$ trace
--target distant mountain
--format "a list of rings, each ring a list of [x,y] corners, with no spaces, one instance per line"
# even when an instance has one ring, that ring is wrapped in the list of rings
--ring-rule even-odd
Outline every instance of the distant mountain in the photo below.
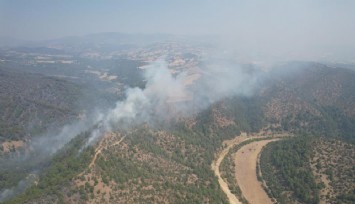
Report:
[[[190,36],[166,34],[156,33],[158,34],[138,34],[140,33],[131,34],[115,32],[107,32],[105,33],[98,33],[81,36],[71,36],[41,41],[21,41],[16,39],[6,38],[0,38],[0,47],[15,47],[18,49],[22,49],[26,48],[31,49],[46,48],[60,50],[70,53],[79,53],[87,51],[92,51],[107,52],[125,50],[136,48],[141,48],[145,46],[157,43],[172,42],[170,41],[178,42],[201,43],[212,42],[213,36]],[[53,50],[49,50],[51,53]]]
[[[20,39],[7,36],[0,36],[0,47],[12,47],[19,46],[23,45],[28,44],[31,42],[24,40],[22,40]]]
[[[81,36],[71,36],[43,41],[19,43],[13,44],[13,46],[32,47],[42,47],[55,48],[60,50],[64,50],[70,52],[79,52],[91,50],[102,51],[116,51],[121,49],[134,48],[138,46],[142,46],[154,43],[167,41],[174,40],[181,38],[173,35],[165,34],[130,34],[111,32],[101,33],[92,34]]]
[[[355,70],[355,63],[342,63],[338,62],[340,63],[326,63],[328,66],[333,67],[347,68],[348,69]]]
[[[64,54],[66,53],[62,50],[53,48],[45,47],[26,47],[23,46],[19,47],[15,47],[11,49],[18,52],[33,54],[40,54],[57,55]]]

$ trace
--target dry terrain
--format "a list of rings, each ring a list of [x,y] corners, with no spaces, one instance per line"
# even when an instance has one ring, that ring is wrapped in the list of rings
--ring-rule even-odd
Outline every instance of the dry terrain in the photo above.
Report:
[[[240,149],[239,149],[235,155],[235,173],[237,182],[241,190],[244,197],[252,204],[256,203],[271,204],[273,203],[268,196],[262,187],[262,184],[258,181],[256,173],[256,168],[259,154],[264,146],[273,141],[277,140],[279,139],[272,139],[268,140],[264,140],[253,142],[244,146]]]
[[[3,149],[1,150],[5,153],[12,151],[16,151],[15,150],[24,146],[25,146],[25,142],[21,140],[16,141],[12,140],[14,141],[6,141],[1,144],[0,142],[0,150]]]
[[[146,129],[140,129],[126,134],[126,137],[119,133],[109,133],[105,134],[92,152],[93,157],[88,162],[88,167],[81,173],[76,176],[68,186],[63,190],[64,194],[64,199],[66,203],[179,203],[185,203],[191,200],[200,203],[220,203],[226,200],[222,192],[217,192],[217,182],[214,189],[209,188],[214,176],[205,175],[211,180],[205,180],[204,175],[188,166],[186,164],[204,162],[200,155],[204,152],[200,147],[187,144],[182,140],[174,135],[163,131],[154,131]],[[191,157],[191,161],[185,162],[182,158],[188,158],[188,155],[198,155],[195,157]],[[201,189],[212,192],[204,193]],[[213,198],[213,193],[220,197]],[[208,162],[205,167],[209,167]]]
[[[256,169],[257,162],[259,153],[264,145],[268,144],[268,143],[279,139],[271,139],[267,140],[264,140],[253,142],[242,147],[237,151],[235,159],[236,172],[235,173],[237,184],[242,190],[242,197],[244,197],[251,203],[272,203],[271,201],[263,189],[261,183],[257,180]],[[261,138],[263,137],[259,135],[255,135],[248,137],[244,132],[242,135],[235,138],[231,140],[223,141],[223,148],[218,154],[216,158],[211,165],[214,172],[218,179],[219,184],[224,193],[226,194],[230,203],[242,203],[231,190],[231,186],[228,186],[228,182],[224,179],[221,173],[220,167],[222,162],[231,150],[234,147],[244,141]],[[242,167],[244,168],[237,168]]]
[[[313,150],[313,154],[311,160],[311,166],[318,183],[324,183],[324,188],[320,190],[320,204],[325,203],[351,203],[351,201],[343,200],[339,200],[339,197],[344,196],[349,196],[355,192],[355,160],[354,162],[355,154],[355,149],[354,145],[337,140],[328,140],[323,138],[318,140]]]
[[[218,155],[217,159],[212,163],[212,169],[217,177],[218,179],[219,184],[224,193],[226,194],[230,203],[235,204],[241,204],[241,203],[237,198],[230,190],[228,187],[228,184],[222,179],[221,174],[219,168],[223,160],[228,153],[231,148],[239,143],[248,139],[245,134],[241,136],[239,136],[232,140],[226,141],[223,144],[225,147]]]

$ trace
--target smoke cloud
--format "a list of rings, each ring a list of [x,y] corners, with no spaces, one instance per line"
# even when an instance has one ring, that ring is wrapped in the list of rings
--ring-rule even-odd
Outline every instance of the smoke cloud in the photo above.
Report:
[[[138,124],[147,123],[153,125],[156,123],[178,117],[188,117],[206,108],[213,103],[226,97],[237,95],[251,95],[262,77],[262,72],[259,70],[249,69],[223,59],[205,60],[204,64],[194,73],[190,73],[190,70],[183,71],[176,75],[169,68],[164,56],[150,64],[142,67],[146,84],[145,88],[128,88],[125,92],[125,100],[118,101],[113,109],[106,110],[104,111],[99,107],[85,118],[81,120],[65,126],[58,132],[49,131],[48,133],[33,139],[28,146],[36,152],[36,156],[41,155],[45,158],[54,154],[72,139],[79,134],[92,128],[96,125],[97,128],[92,130],[91,136],[88,141],[88,145],[93,144],[104,132],[119,129],[126,129]],[[194,81],[191,81],[191,74],[197,76]],[[23,160],[30,159],[25,156]]]
[[[3,190],[4,191],[0,192],[0,202],[2,202],[14,196],[19,192],[23,192],[28,186],[32,185],[39,180],[38,176],[36,174],[32,173],[33,174],[30,174],[24,179],[19,182],[18,183],[17,185],[12,188]]]
[[[237,95],[251,95],[264,74],[259,70],[249,69],[228,61],[221,64],[220,60],[208,61],[198,72],[199,78],[192,83],[187,83],[190,79],[191,72],[185,71],[174,76],[168,66],[163,56],[156,61],[149,65],[143,67],[144,71],[144,77],[146,81],[146,86],[144,89],[136,88],[130,88],[126,90],[126,99],[122,101],[118,101],[114,109],[110,110],[100,122],[100,128],[94,131],[89,141],[90,145],[94,141],[105,131],[110,131],[119,128],[124,128],[143,123],[154,125],[154,123],[168,120],[172,118],[181,117],[188,117],[206,108],[213,103],[226,97]]]
[[[142,89],[137,87],[125,89],[126,95],[125,100],[118,101],[113,109],[102,111],[95,111],[82,120],[63,127],[57,134],[49,133],[39,137],[34,138],[29,145],[33,152],[32,154],[27,154],[21,157],[14,157],[17,163],[35,158],[44,161],[52,157],[56,152],[62,148],[72,139],[84,131],[91,131],[90,137],[80,151],[93,144],[106,132],[118,130],[128,130],[130,128],[143,123],[153,126],[158,123],[179,117],[188,117],[206,108],[213,103],[226,97],[237,95],[245,95],[247,96],[252,94],[262,76],[260,71],[254,71],[235,64],[226,62],[222,63],[218,60],[212,60],[206,61],[205,65],[193,74],[198,76],[195,81],[191,82],[191,74],[188,69],[174,76],[163,56],[156,61],[144,67],[144,78],[146,82],[146,86]],[[19,182],[18,186],[0,191],[0,201],[20,193],[33,183],[26,178]]]

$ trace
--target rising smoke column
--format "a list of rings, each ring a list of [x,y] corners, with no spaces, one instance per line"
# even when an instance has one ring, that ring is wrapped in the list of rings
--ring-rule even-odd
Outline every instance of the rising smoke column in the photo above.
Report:
[[[188,86],[184,83],[188,76],[188,72],[182,72],[174,77],[168,67],[167,63],[163,57],[144,67],[144,77],[146,84],[144,89],[136,87],[126,89],[126,100],[118,101],[113,109],[105,111],[98,111],[91,114],[85,119],[66,126],[57,134],[53,135],[49,133],[41,137],[35,138],[30,145],[35,151],[40,153],[44,159],[48,159],[67,144],[70,140],[74,138],[82,132],[91,130],[91,134],[87,142],[80,151],[90,145],[94,144],[105,132],[112,131],[119,129],[128,129],[133,126],[145,123],[154,125],[155,121],[164,121],[177,115],[187,117],[206,108],[212,104],[226,97],[238,95],[251,95],[257,84],[261,76],[259,72],[252,72],[244,69],[239,65],[209,61],[207,65],[202,68],[201,77],[195,81],[193,86]],[[31,183],[24,179],[17,184],[14,188],[6,189],[0,192],[0,201],[7,199],[19,193],[23,192]],[[183,101],[185,103],[174,102],[174,98],[183,98],[186,96],[193,96],[190,100]]]
[[[161,57],[156,61],[146,66],[142,67],[144,71],[144,78],[146,82],[146,85],[144,89],[138,88],[139,87],[125,89],[126,97],[124,101],[118,101],[113,109],[109,110],[101,121],[98,129],[93,131],[91,138],[89,140],[88,144],[92,144],[94,142],[105,132],[114,130],[120,128],[120,129],[129,128],[135,125],[146,123],[151,124],[155,122],[164,120],[172,116],[171,107],[175,105],[168,100],[177,96],[189,95],[189,91],[184,84],[186,73],[182,73],[175,77],[173,76],[168,68],[167,64],[163,57]],[[179,107],[175,107],[175,112]],[[181,112],[186,110],[177,110]]]
[[[144,123],[152,124],[156,121],[163,121],[176,116],[180,116],[189,117],[193,113],[199,112],[214,103],[224,98],[239,95],[249,96],[253,93],[262,75],[261,72],[244,68],[236,64],[232,64],[225,61],[214,61],[210,60],[207,65],[202,68],[201,77],[195,82],[193,86],[187,86],[185,82],[188,76],[188,72],[182,72],[174,77],[163,56],[149,65],[143,67],[146,84],[145,89],[137,88],[128,88],[126,91],[126,99],[122,101],[118,101],[113,109],[108,111],[101,121],[99,130],[94,130],[88,144],[95,142],[104,132],[114,130],[120,128],[127,128]],[[175,102],[171,99],[182,98],[186,96],[193,96],[184,102]]]

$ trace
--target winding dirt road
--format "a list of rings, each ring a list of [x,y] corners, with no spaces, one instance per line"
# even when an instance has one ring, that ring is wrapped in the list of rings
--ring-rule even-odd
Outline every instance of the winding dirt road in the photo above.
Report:
[[[214,160],[211,166],[214,172],[218,179],[219,184],[222,190],[226,195],[229,201],[229,203],[234,204],[242,204],[238,199],[230,190],[228,187],[227,183],[222,179],[221,174],[219,169],[220,165],[224,158],[228,153],[231,148],[236,145],[245,140],[249,139],[245,134],[232,139],[234,140],[225,141],[223,145],[226,146],[218,155],[216,160]]]
[[[261,182],[257,178],[256,168],[258,161],[258,156],[264,146],[271,142],[275,141],[280,139],[271,139],[267,140],[264,140],[253,142],[242,147],[238,150],[235,156],[235,174],[237,182],[241,190],[243,195],[249,203],[254,204],[273,204],[273,203],[264,190]]]
[[[124,136],[117,141],[113,143],[110,144],[109,138],[111,137],[111,138],[115,135],[112,133],[107,133],[109,134],[103,137],[105,138],[102,138],[98,145],[95,149],[95,153],[90,163],[89,162],[88,169],[89,169],[93,167],[96,161],[99,154],[101,154],[102,150],[113,146],[118,145],[124,140],[126,136]],[[83,176],[86,171],[85,169],[84,171],[78,174],[77,177]]]
[[[89,165],[89,169],[90,168],[95,164],[97,157],[102,151],[104,149],[108,149],[106,148],[111,147],[117,145],[118,145],[123,141],[126,136],[123,136],[121,139],[111,144],[104,144],[104,139],[100,142],[98,147],[96,148],[94,157],[93,158]]]

